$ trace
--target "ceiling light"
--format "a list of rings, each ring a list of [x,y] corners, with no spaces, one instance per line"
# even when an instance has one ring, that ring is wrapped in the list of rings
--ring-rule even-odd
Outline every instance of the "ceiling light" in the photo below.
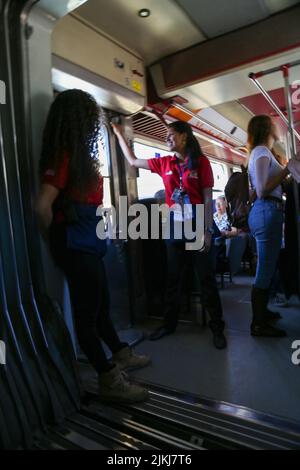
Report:
[[[149,17],[151,13],[149,9],[144,8],[138,11],[138,15],[143,18]]]

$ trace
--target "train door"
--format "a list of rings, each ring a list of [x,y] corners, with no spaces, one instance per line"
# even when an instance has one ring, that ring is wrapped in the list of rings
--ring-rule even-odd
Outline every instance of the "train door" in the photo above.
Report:
[[[106,255],[104,258],[110,292],[110,298],[111,316],[118,331],[122,331],[123,335],[130,335],[128,339],[131,343],[132,337],[129,330],[132,324],[132,314],[130,300],[128,269],[128,256],[126,246],[126,240],[121,240],[117,238],[112,240],[108,238],[107,241],[108,246]],[[101,173],[104,179],[104,195],[103,206],[109,210],[118,206],[117,202],[122,191],[122,186],[123,182],[118,168],[115,141],[110,129],[108,121],[111,113],[104,111],[103,114],[104,117],[101,129],[101,135],[99,145],[101,164]],[[115,227],[116,232],[119,227]]]

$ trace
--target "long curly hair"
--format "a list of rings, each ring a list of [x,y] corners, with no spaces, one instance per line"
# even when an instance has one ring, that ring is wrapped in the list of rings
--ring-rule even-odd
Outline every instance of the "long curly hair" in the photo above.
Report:
[[[52,104],[49,111],[43,135],[42,149],[40,163],[40,174],[43,175],[47,169],[57,170],[62,162],[65,154],[69,155],[68,180],[68,186],[82,194],[91,188],[96,188],[99,183],[100,167],[98,144],[100,135],[101,121],[101,112],[100,108],[93,97],[89,94],[79,89],[71,89],[58,94]]]
[[[187,137],[186,146],[186,153],[188,157],[188,167],[191,171],[198,167],[198,159],[200,156],[204,156],[199,143],[192,131],[191,126],[187,123],[183,121],[178,120],[173,122],[167,126],[180,134],[186,133]]]

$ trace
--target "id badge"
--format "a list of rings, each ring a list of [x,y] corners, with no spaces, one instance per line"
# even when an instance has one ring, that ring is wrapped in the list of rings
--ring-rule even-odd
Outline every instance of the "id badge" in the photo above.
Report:
[[[177,205],[176,203],[173,210],[174,216],[174,221],[177,222],[182,222],[184,221],[183,214],[182,205],[177,203]]]
[[[183,191],[181,189],[177,188],[175,188],[172,194],[171,199],[172,200],[177,204],[180,204],[180,206],[183,202]]]
[[[174,221],[179,222],[183,222],[187,220],[189,220],[193,218],[193,210],[192,205],[189,197],[186,193],[182,198],[181,203],[176,203],[174,207]]]
[[[173,207],[174,215],[174,221],[177,222],[183,222],[183,207],[184,199],[183,192],[180,188],[175,188],[171,197],[171,198],[175,203]]]
[[[186,193],[183,198],[183,205],[184,203],[183,210],[183,220],[189,220],[193,218],[193,210],[191,202],[189,197]]]

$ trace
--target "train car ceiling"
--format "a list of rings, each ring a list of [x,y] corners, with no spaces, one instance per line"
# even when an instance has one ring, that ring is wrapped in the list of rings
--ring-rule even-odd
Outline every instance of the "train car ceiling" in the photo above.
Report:
[[[229,83],[228,92],[233,92],[236,84],[228,74],[232,72],[243,70],[241,83],[238,88],[239,92],[247,76],[247,68],[259,64],[259,69],[264,69],[267,61],[269,68],[295,59],[288,54],[299,54],[299,32],[300,4],[289,9],[251,25],[215,38],[210,39],[195,46],[162,59],[151,67],[152,75],[159,90],[159,94],[166,94],[195,83],[206,82],[213,78],[226,74]],[[220,99],[219,103],[238,98],[229,94],[228,98],[221,96],[223,88],[216,83],[215,90],[207,89],[203,96],[208,95],[204,104],[209,105],[218,104],[211,101],[210,91],[217,94],[214,100]],[[277,63],[268,62],[277,58]],[[250,94],[243,92],[244,96]],[[195,88],[190,90],[195,92]],[[159,78],[162,82],[158,83]]]
[[[184,10],[175,2],[171,0],[146,0],[142,3],[141,0],[115,0],[111,1],[103,0],[89,0],[86,4],[76,10],[72,15],[89,25],[95,28],[105,32],[123,44],[125,44],[144,58],[147,64],[149,64],[167,55],[205,40],[205,36],[192,22]],[[138,16],[138,11],[143,7],[147,7],[151,12],[150,16],[146,18],[142,18]]]
[[[298,32],[300,13],[299,0],[249,0],[226,2],[219,0],[214,2],[190,0],[164,1],[152,0],[144,5],[138,0],[126,1],[89,0],[64,18],[56,25],[52,37],[53,67],[53,83],[58,90],[78,86],[93,93],[102,106],[127,114],[140,112],[146,103],[146,65],[151,75],[159,100],[171,100],[176,95],[181,97],[185,106],[194,116],[185,115],[174,108],[168,113],[171,118],[185,119],[200,131],[231,145],[239,153],[246,141],[246,129],[248,121],[257,110],[254,105],[246,106],[251,96],[255,97],[258,92],[248,78],[248,73],[280,65],[298,59],[300,50]],[[263,85],[268,91],[282,88],[281,73],[276,73],[263,78]],[[197,116],[206,120],[232,136],[233,141],[197,120]],[[223,158],[229,150],[222,152],[217,144],[209,149],[219,158]],[[150,16],[142,19],[137,12],[144,6],[150,10]],[[291,82],[299,76],[300,67],[291,69]],[[242,155],[231,153],[229,160],[239,164]],[[221,14],[215,15],[217,9]]]
[[[175,0],[149,0],[142,2],[138,0],[114,0],[109,2],[105,0],[90,0],[72,13],[72,15],[105,32],[141,55],[148,65],[170,54],[215,37],[225,32],[229,32],[269,17],[273,14],[296,4],[298,0],[236,0],[228,2],[221,0],[214,1],[206,0]],[[146,6],[150,11],[150,16],[146,18],[140,18],[137,11]],[[216,11],[221,12],[216,20]]]
[[[75,87],[83,88],[93,94],[101,106],[128,114],[136,112],[144,107],[145,101],[146,88],[144,63],[140,57],[99,32],[87,26],[77,19],[66,15],[56,26],[52,35],[53,71],[53,84],[59,90]]]
[[[211,0],[201,0],[201,3],[197,0],[177,0],[177,2],[193,21],[197,26],[205,35],[208,39],[216,37],[265,19],[285,8],[298,4],[298,0],[277,1],[279,0],[243,0],[242,2],[238,0],[224,2],[224,0],[216,0],[212,3]],[[214,14],[217,10],[218,15]]]
[[[207,113],[207,108],[212,108],[226,119],[235,123],[239,130],[246,130],[247,124],[252,115],[260,113],[262,109],[271,114],[272,110],[263,104],[264,98],[257,94],[257,89],[249,79],[247,74],[298,60],[300,50],[299,45],[298,26],[300,18],[300,9],[299,2],[287,3],[281,3],[281,7],[293,7],[272,16],[263,16],[258,23],[246,26],[246,16],[240,26],[244,28],[229,33],[229,24],[226,20],[233,4],[242,3],[245,7],[249,2],[244,2],[224,2],[219,5],[223,15],[219,15],[225,26],[226,30],[218,30],[218,24],[210,30],[211,35],[209,40],[198,45],[172,55],[159,61],[150,68],[152,78],[159,96],[165,99],[170,99],[174,96],[180,96],[185,102],[185,107],[197,113],[200,117]],[[284,109],[282,73],[278,72],[262,78],[262,83],[265,89],[274,93]],[[198,20],[197,12],[201,12],[206,2],[197,3],[192,1],[180,2],[190,12],[194,12],[194,21]],[[298,79],[300,72],[300,66],[290,69],[290,78],[291,84]],[[204,25],[205,20],[214,19],[214,15],[209,16],[209,8],[201,18]],[[271,12],[275,13],[275,2],[264,2]],[[282,135],[287,131],[281,125]],[[216,38],[218,31],[224,35]],[[277,7],[279,12],[280,2],[276,2]],[[274,35],[274,30],[281,33]],[[217,124],[213,118],[212,123]]]

